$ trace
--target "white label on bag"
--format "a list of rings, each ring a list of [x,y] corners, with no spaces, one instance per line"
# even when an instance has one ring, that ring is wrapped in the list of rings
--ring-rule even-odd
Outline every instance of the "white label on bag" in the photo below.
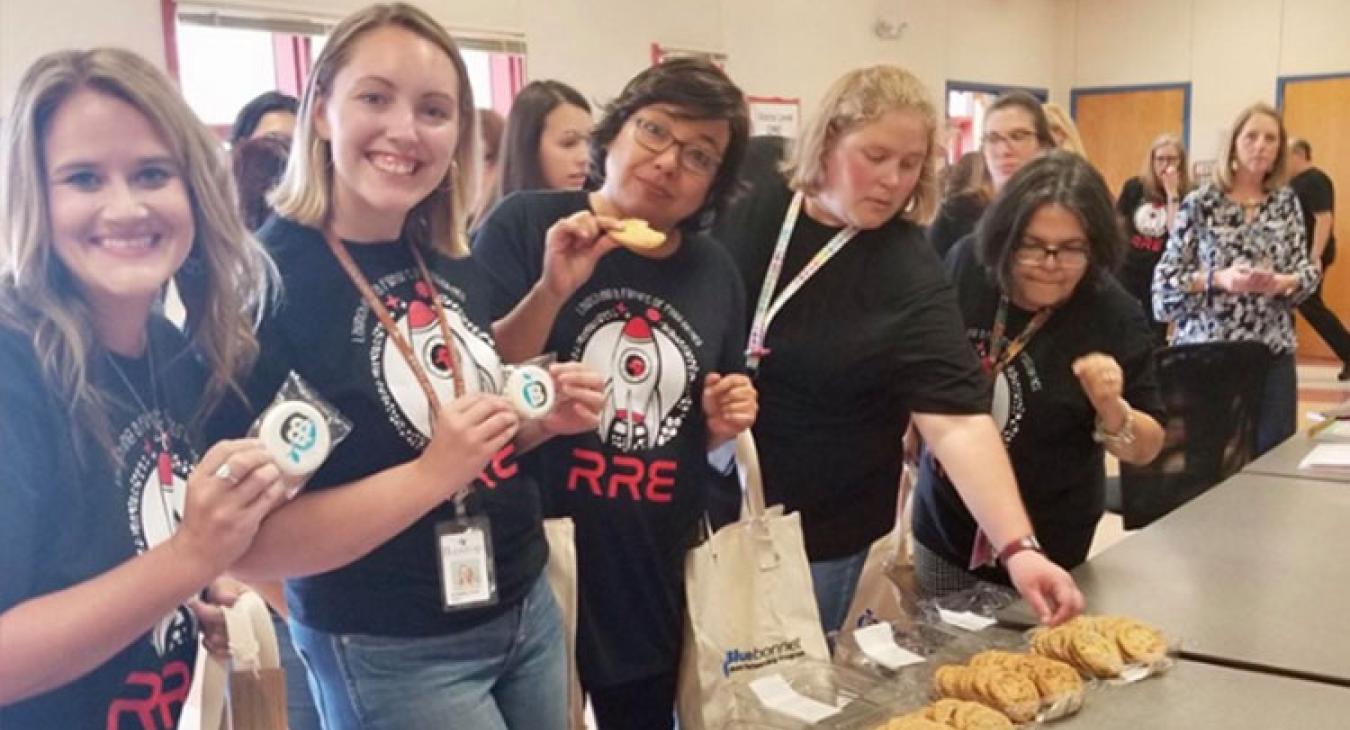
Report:
[[[973,632],[980,631],[995,624],[996,620],[965,611],[951,611],[944,609],[939,609],[939,615],[942,621],[951,625]]]
[[[764,707],[807,723],[816,723],[837,714],[839,709],[800,694],[793,689],[781,675],[775,674],[750,681],[749,686]]]
[[[855,631],[854,636],[859,647],[870,660],[890,670],[924,662],[924,658],[899,646],[895,641],[891,625],[885,621]]]

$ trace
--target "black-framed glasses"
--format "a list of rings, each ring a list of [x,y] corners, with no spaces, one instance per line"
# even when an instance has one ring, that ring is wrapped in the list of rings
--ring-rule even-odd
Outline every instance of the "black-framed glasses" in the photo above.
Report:
[[[1026,129],[1017,129],[1004,134],[994,131],[986,132],[982,137],[982,142],[985,146],[992,147],[1003,144],[1007,144],[1014,147],[1025,147],[1027,143],[1036,139],[1036,131]]]
[[[1088,262],[1090,255],[1089,249],[1085,246],[1076,245],[1072,246],[1047,246],[1043,244],[1031,242],[1023,242],[1014,250],[1014,258],[1017,263],[1024,265],[1042,265],[1052,258],[1061,266],[1073,269],[1084,267]]]
[[[721,157],[704,145],[697,142],[677,139],[667,126],[658,121],[635,115],[633,127],[634,140],[645,149],[656,154],[663,153],[673,145],[678,146],[678,158],[680,166],[691,173],[709,177],[715,175],[721,164]]]

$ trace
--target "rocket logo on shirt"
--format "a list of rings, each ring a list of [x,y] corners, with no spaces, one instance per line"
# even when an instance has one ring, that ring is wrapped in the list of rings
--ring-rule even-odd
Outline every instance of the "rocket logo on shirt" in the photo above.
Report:
[[[660,447],[676,436],[691,408],[691,392],[697,373],[697,365],[689,340],[691,335],[683,321],[666,303],[649,296],[625,290],[621,299],[618,292],[607,290],[615,299],[597,313],[583,330],[573,357],[605,376],[605,403],[600,416],[598,435],[607,445],[624,452],[645,451]]]
[[[127,488],[129,527],[137,552],[145,552],[166,540],[175,532],[183,517],[188,476],[200,457],[192,448],[185,428],[159,411],[136,418],[124,429],[117,442],[118,482]],[[196,640],[195,616],[185,606],[180,607],[157,623],[149,633],[156,654],[162,658]]]
[[[993,392],[991,414],[1002,435],[1005,444],[1010,444],[1019,432],[1026,410],[1023,387],[1024,370],[1031,366],[1029,354],[1023,352],[1013,359],[1011,363],[993,375]],[[991,335],[988,330],[971,329],[968,334],[982,360],[986,359],[989,348],[988,341]],[[1030,372],[1030,377],[1034,379],[1034,372]]]
[[[414,272],[400,272],[382,278],[372,286],[405,338],[409,341],[415,358],[426,373],[441,403],[450,403],[454,398],[452,360],[444,339],[430,290]],[[370,339],[370,360],[376,387],[392,423],[413,448],[423,449],[431,435],[430,406],[416,376],[394,340],[390,338],[372,312],[362,302],[358,316],[364,319]],[[462,369],[466,393],[499,392],[500,363],[489,334],[476,326],[464,313],[459,300],[442,292],[440,298],[453,340],[454,351]]]

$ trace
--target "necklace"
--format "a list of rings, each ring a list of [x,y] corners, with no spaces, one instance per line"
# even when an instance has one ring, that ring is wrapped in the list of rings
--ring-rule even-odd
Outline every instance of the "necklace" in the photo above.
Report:
[[[148,408],[130,379],[123,370],[111,353],[106,353],[108,361],[141,410],[157,431],[158,451],[156,459],[156,470],[159,486],[159,502],[165,525],[177,526],[176,512],[170,503],[174,488],[174,476],[172,468],[171,447],[171,439],[164,422],[164,415],[160,407],[153,347],[147,338],[146,348],[149,374],[151,401],[155,410]]]

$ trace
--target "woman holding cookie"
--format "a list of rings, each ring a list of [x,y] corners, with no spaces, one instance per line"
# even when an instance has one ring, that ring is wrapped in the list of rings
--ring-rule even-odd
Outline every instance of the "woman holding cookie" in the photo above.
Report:
[[[276,512],[236,570],[244,579],[285,579],[293,638],[304,656],[326,729],[445,727],[563,729],[566,720],[565,653],[560,614],[544,574],[547,547],[542,531],[538,489],[516,459],[554,434],[592,430],[599,410],[599,379],[576,363],[553,367],[559,401],[546,417],[526,420],[501,394],[502,368],[492,342],[485,274],[467,257],[462,223],[477,155],[476,119],[465,65],[453,41],[436,21],[413,6],[375,5],[347,17],[335,28],[314,66],[301,104],[295,145],[273,200],[277,215],[258,232],[274,255],[286,286],[284,303],[266,313],[260,332],[263,354],[245,386],[248,405],[233,403],[218,415],[217,430],[241,434],[292,371],[353,424],[352,436],[337,446],[296,499]]]
[[[917,77],[895,66],[879,66],[849,72],[833,84],[789,156],[786,173],[751,182],[754,190],[719,223],[718,235],[738,262],[748,291],[756,295],[748,352],[764,405],[755,428],[768,500],[800,513],[821,617],[827,632],[841,627],[870,544],[894,528],[902,462],[901,439],[911,419],[934,450],[948,463],[961,499],[1005,554],[1015,584],[1045,622],[1060,622],[1081,610],[1082,598],[1069,575],[1038,552],[1011,550],[1035,535],[1017,496],[1016,484],[988,408],[988,385],[963,335],[956,298],[918,222],[928,217],[935,202],[936,112]]]
[[[745,149],[749,123],[744,97],[720,69],[700,59],[673,59],[636,75],[605,111],[591,140],[591,174],[596,192],[538,192],[518,194],[502,201],[478,230],[473,253],[490,272],[500,295],[496,332],[503,354],[520,360],[546,351],[600,370],[606,381],[599,429],[542,447],[536,472],[555,511],[575,519],[579,584],[578,667],[601,729],[671,727],[682,626],[684,557],[707,510],[713,472],[708,455],[751,424],[756,412],[755,390],[742,374],[744,292],[727,253],[703,232],[710,215],[724,207]]]
[[[968,339],[994,385],[993,415],[1007,449],[1036,540],[1006,546],[987,537],[953,482],[959,473],[951,457],[934,448],[922,456],[914,503],[915,566],[921,588],[937,594],[968,588],[978,579],[1008,583],[1013,565],[1006,558],[1024,552],[1040,552],[1066,570],[1084,562],[1104,506],[1104,451],[1130,464],[1151,462],[1162,446],[1161,399],[1153,372],[1153,336],[1141,309],[1111,274],[1125,250],[1107,187],[1099,174],[1077,154],[1056,151],[1032,161],[1013,176],[986,213],[977,238],[954,247],[947,260]]]

